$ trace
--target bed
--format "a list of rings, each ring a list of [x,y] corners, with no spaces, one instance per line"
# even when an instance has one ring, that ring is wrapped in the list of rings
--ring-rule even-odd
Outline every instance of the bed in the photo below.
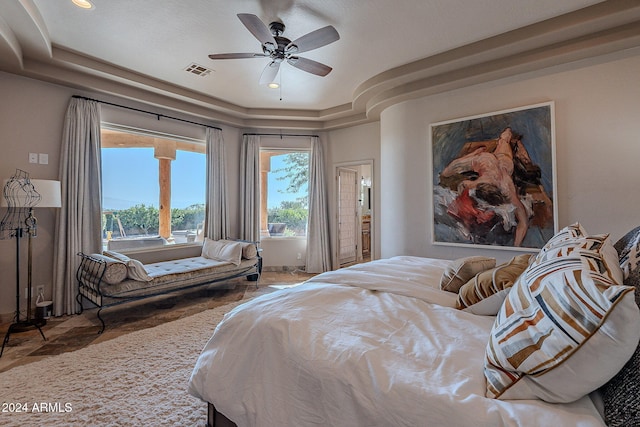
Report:
[[[530,256],[519,275],[503,275],[510,262],[489,264],[481,256],[452,261],[406,256],[392,257],[321,274],[296,287],[262,296],[239,306],[225,316],[198,358],[189,382],[189,392],[209,404],[209,425],[270,426],[535,426],[562,425],[588,427],[616,425],[615,420],[637,416],[636,402],[615,408],[622,390],[629,390],[629,380],[637,391],[638,375],[637,370],[640,315],[632,287],[623,285],[630,276],[628,250],[626,271],[617,264],[624,256],[614,249],[616,265],[612,265],[613,247],[602,249],[607,236],[590,236],[579,226],[561,230],[539,254]],[[540,353],[534,351],[514,369],[503,364],[495,339],[504,331],[505,324],[513,325],[513,312],[527,284],[552,282],[539,276],[545,260],[559,260],[574,269],[562,276],[576,278],[582,288],[595,284],[598,307],[585,316],[599,319],[582,341],[564,347],[540,368]],[[478,275],[501,278],[498,288],[461,310],[461,291],[475,279],[475,294],[481,294]],[[443,291],[444,278],[453,276],[461,285]],[[538,350],[552,352],[546,345],[560,338],[552,334]],[[527,340],[519,334],[516,342],[507,342],[509,350]],[[500,374],[508,375],[510,383],[501,388]],[[576,276],[575,265],[583,266]],[[557,281],[557,267],[551,275]],[[539,336],[539,331],[530,331],[532,336]]]

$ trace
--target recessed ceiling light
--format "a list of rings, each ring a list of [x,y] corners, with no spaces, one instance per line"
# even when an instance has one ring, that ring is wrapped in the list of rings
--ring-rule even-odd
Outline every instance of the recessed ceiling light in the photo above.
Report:
[[[280,85],[276,82],[271,82],[270,84],[269,82],[267,86],[272,89],[276,89],[280,87]]]
[[[84,9],[92,9],[94,6],[90,1],[86,0],[72,0],[73,3],[77,6]]]

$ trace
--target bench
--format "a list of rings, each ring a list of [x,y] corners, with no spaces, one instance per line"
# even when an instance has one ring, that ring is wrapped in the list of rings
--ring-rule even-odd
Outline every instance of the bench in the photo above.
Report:
[[[105,308],[133,301],[205,285],[222,283],[234,278],[243,277],[256,282],[261,274],[262,260],[256,242],[231,240],[213,241],[206,239],[202,245],[169,245],[153,250],[127,255],[107,250],[101,254],[90,254],[78,253],[81,259],[76,274],[78,285],[78,293],[76,299],[80,305],[80,314],[83,310],[83,299],[89,301],[98,308],[97,316],[102,325],[100,333],[104,331],[106,325],[101,316],[101,311]]]

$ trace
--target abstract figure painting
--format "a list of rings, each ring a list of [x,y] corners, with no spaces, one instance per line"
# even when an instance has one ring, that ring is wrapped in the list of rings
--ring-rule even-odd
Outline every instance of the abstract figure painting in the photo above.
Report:
[[[554,235],[557,225],[557,209],[555,199],[554,119],[553,102],[535,105],[443,122],[431,125],[431,142],[433,165],[433,244],[462,245],[488,245],[496,248],[539,249]]]

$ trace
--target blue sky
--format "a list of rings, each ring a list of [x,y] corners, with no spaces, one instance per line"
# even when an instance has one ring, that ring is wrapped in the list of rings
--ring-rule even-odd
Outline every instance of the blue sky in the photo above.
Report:
[[[124,209],[141,204],[159,207],[158,166],[158,160],[153,157],[153,148],[129,148],[125,149],[108,148],[102,149],[103,199],[103,208],[117,210]],[[196,203],[204,203],[206,179],[205,166],[205,158],[203,154],[181,151],[177,151],[176,160],[172,161],[172,208],[184,208]],[[285,183],[276,179],[276,175],[270,172],[268,181],[269,191],[269,208],[279,205],[282,200],[293,199],[301,196],[278,192],[286,187]],[[282,156],[274,156],[272,160],[272,171],[283,167]]]

